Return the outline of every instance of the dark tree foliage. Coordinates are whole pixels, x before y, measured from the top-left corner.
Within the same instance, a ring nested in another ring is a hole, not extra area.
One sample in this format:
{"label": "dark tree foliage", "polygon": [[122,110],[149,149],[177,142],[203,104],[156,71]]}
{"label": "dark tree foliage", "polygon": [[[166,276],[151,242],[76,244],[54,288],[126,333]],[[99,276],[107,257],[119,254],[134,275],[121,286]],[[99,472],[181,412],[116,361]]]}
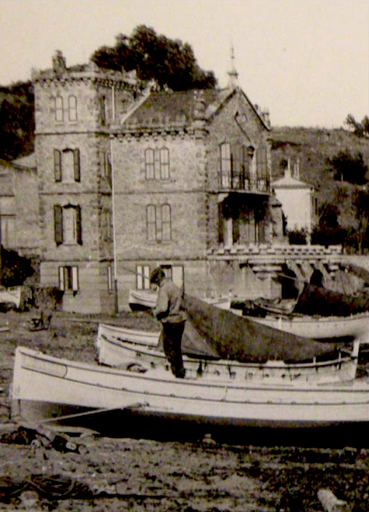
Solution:
{"label": "dark tree foliage", "polygon": [[360,153],[353,155],[349,152],[340,151],[335,157],[326,159],[330,171],[334,173],[334,179],[338,181],[345,181],[349,183],[360,185],[365,184],[368,180],[366,176],[368,169],[363,160],[363,155]]}
{"label": "dark tree foliage", "polygon": [[365,137],[369,137],[369,117],[367,116],[364,117],[361,122],[357,122],[354,117],[350,114],[346,117],[345,123],[353,133],[357,136],[362,138]]}
{"label": "dark tree foliage", "polygon": [[306,230],[302,229],[296,229],[294,230],[289,230],[287,234],[288,234],[289,244],[294,245],[306,245],[307,243],[307,234]]}
{"label": "dark tree foliage", "polygon": [[201,69],[198,65],[192,49],[190,45],[179,40],[172,40],[163,35],[158,35],[153,28],[140,25],[135,28],[130,37],[123,34],[116,35],[116,44],[112,47],[104,46],[95,51],[90,59],[100,67],[127,71],[136,70],[138,79],[145,81],[155,80],[161,89],[166,87],[175,91],[185,90],[197,88],[201,89],[214,88],[217,82],[213,72],[207,72]]}
{"label": "dark tree foliage", "polygon": [[33,88],[31,82],[19,82],[7,87],[0,87],[0,158],[7,160],[11,160],[23,154],[28,154],[33,151],[34,131],[34,99]]}
{"label": "dark tree foliage", "polygon": [[369,247],[369,190],[356,190],[354,194],[353,201],[353,206],[356,216],[358,222],[357,239],[357,245],[360,252],[365,248]]}
{"label": "dark tree foliage", "polygon": [[32,275],[34,271],[31,264],[30,260],[19,255],[16,251],[3,249],[0,245],[1,255],[1,262],[0,283],[2,286],[9,287],[22,285],[27,278]]}
{"label": "dark tree foliage", "polygon": [[338,221],[339,213],[339,207],[331,203],[327,203],[322,205],[319,212],[319,219],[318,223],[314,228],[311,235],[311,243],[325,246],[332,245],[344,245],[345,233]]}

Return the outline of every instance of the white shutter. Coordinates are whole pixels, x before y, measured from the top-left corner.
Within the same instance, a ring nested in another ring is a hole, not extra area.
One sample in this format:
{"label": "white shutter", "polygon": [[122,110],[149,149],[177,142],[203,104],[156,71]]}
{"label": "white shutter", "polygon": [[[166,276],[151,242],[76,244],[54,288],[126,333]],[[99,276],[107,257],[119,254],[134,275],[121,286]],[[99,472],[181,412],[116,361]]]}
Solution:
{"label": "white shutter", "polygon": [[62,292],[63,291],[65,290],[64,279],[64,267],[59,267],[59,288]]}
{"label": "white shutter", "polygon": [[78,268],[77,266],[73,266],[72,269],[72,290],[74,291],[78,291],[79,287],[78,278]]}

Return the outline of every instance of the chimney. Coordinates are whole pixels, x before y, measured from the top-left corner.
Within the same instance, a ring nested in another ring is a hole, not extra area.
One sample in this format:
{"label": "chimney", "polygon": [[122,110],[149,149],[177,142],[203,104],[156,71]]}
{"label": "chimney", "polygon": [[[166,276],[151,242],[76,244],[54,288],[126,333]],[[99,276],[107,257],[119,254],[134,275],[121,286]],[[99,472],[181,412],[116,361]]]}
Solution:
{"label": "chimney", "polygon": [[52,58],[53,71],[57,74],[62,74],[67,70],[66,61],[66,60],[63,54],[60,50],[57,50]]}

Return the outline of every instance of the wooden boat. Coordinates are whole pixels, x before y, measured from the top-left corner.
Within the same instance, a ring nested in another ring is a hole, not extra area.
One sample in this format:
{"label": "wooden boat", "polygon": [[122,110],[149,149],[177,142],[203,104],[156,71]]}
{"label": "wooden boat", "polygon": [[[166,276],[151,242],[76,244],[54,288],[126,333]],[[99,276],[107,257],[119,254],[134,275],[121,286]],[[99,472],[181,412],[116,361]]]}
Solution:
{"label": "wooden boat", "polygon": [[129,298],[128,302],[130,307],[133,311],[138,310],[144,310],[154,308],[156,304],[157,294],[156,292],[149,290],[130,290],[129,294]]}
{"label": "wooden boat", "polygon": [[[130,290],[129,295],[129,305],[132,310],[144,310],[154,308],[156,304],[157,293],[151,290]],[[230,309],[231,305],[231,299],[227,296],[228,297],[218,296],[220,297],[203,298],[202,300],[207,303],[222,309]]]}
{"label": "wooden boat", "polygon": [[[255,380],[272,381],[276,379],[290,381],[296,380],[308,382],[323,381],[328,382],[350,380],[355,378],[357,367],[359,344],[356,344],[352,353],[340,354],[334,359],[287,364],[282,361],[267,361],[263,363],[246,363],[233,360],[211,359],[198,358],[183,356],[185,369],[193,375],[206,375],[230,377],[240,375],[242,379],[250,381]],[[100,324],[96,341],[99,363],[114,367],[125,366],[130,363],[137,362],[144,365],[148,368],[153,368],[162,366],[169,370],[168,360],[163,352],[153,345],[153,333],[147,333],[126,328],[117,328]],[[146,334],[150,343],[144,344]],[[157,333],[156,346],[159,337]]]}
{"label": "wooden boat", "polygon": [[111,325],[100,323],[98,327],[97,344],[99,339],[106,339],[114,341],[122,341],[136,344],[140,345],[151,346],[157,346],[159,340],[160,332],[153,332],[137,330],[132,329],[119,326]]}
{"label": "wooden boat", "polygon": [[[35,424],[46,421],[85,426],[99,430],[110,427],[115,429],[119,435],[125,436],[132,422],[143,420],[162,420],[162,432],[173,432],[173,421],[182,427],[185,434],[190,427],[206,426],[205,432],[211,432],[211,426],[240,428],[245,427],[264,427],[289,429],[298,428],[300,436],[303,428],[363,427],[366,432],[369,425],[369,379],[332,384],[304,383],[291,381],[275,384],[245,381],[241,375],[236,375],[234,379],[210,376],[194,379],[177,379],[164,369],[149,370],[145,374],[114,369],[52,357],[24,347],[17,347],[15,357],[12,390],[13,418]],[[250,442],[250,437],[245,436],[243,441]],[[145,431],[148,436],[150,430],[147,426]],[[347,436],[341,440],[347,444]],[[350,443],[357,439],[352,437]],[[275,433],[272,438],[275,443]]]}
{"label": "wooden boat", "polygon": [[17,310],[20,306],[21,298],[21,287],[16,287],[12,288],[8,288],[0,289],[0,303],[3,304],[7,304],[7,303],[16,305]]}
{"label": "wooden boat", "polygon": [[282,331],[301,336],[314,339],[319,339],[350,338],[365,341],[369,343],[369,312],[365,312],[347,317],[328,317],[286,316],[269,314],[265,317],[249,317],[256,322]]}

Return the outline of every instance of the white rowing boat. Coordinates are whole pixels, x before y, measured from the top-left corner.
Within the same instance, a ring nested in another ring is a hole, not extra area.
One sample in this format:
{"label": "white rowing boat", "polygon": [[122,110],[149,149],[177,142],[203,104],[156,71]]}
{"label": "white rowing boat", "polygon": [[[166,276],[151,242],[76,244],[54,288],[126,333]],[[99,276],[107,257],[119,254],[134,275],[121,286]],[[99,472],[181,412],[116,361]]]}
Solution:
{"label": "white rowing boat", "polygon": [[[176,421],[186,429],[188,425],[224,426],[241,428],[245,427],[298,428],[363,427],[367,430],[369,423],[369,380],[357,379],[349,382],[332,384],[306,383],[289,381],[277,384],[250,382],[237,374],[234,379],[209,376],[195,379],[176,379],[170,372],[163,369],[150,370],[142,374],[56,358],[24,347],[17,347],[15,358],[12,391],[13,417],[29,422],[51,421],[78,424],[88,424],[90,428],[108,427],[107,420],[123,437],[132,420],[163,419],[163,430],[173,428],[172,421]],[[347,438],[342,441],[347,444]]]}

